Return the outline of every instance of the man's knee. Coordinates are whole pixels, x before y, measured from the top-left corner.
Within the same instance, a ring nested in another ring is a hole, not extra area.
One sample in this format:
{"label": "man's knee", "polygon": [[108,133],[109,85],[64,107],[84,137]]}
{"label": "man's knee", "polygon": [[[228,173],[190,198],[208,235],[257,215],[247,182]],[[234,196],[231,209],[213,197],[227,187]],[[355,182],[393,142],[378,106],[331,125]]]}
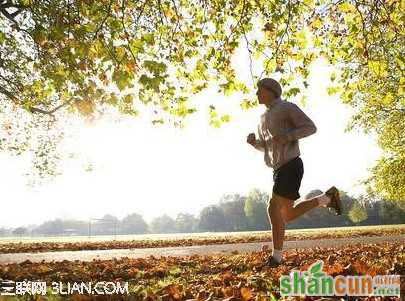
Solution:
{"label": "man's knee", "polygon": [[277,200],[274,198],[270,198],[269,202],[268,203],[267,210],[270,211],[277,208],[279,206]]}
{"label": "man's knee", "polygon": [[289,212],[288,208],[289,204],[291,201],[282,197],[276,196],[278,195],[273,195],[269,202],[267,209],[269,213],[270,219],[273,215],[277,215],[283,219],[284,223],[288,223],[289,219]]}

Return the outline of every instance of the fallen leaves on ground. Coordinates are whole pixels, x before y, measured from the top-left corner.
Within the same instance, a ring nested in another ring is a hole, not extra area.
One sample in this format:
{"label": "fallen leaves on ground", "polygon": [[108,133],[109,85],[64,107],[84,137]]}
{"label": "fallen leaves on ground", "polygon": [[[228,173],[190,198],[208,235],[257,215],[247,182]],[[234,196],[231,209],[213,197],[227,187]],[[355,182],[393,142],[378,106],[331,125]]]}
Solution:
{"label": "fallen leaves on ground", "polygon": [[[293,269],[304,270],[321,258],[324,262],[323,270],[332,276],[341,275],[381,275],[388,274],[405,275],[405,248],[403,243],[396,243],[360,244],[331,248],[294,249],[285,251],[284,255],[284,264],[276,268],[263,268],[263,263],[271,250],[265,250],[246,254],[175,257],[152,257],[135,259],[125,258],[109,260],[94,260],[90,262],[75,261],[47,262],[35,263],[28,261],[18,264],[12,264],[0,265],[0,279],[7,279],[15,281],[45,281],[49,284],[55,281],[64,283],[73,282],[124,281],[129,283],[130,295],[114,295],[113,299],[106,296],[97,296],[97,300],[174,300],[205,301],[226,300],[231,301],[276,300],[280,299],[279,286],[279,276],[288,274]],[[72,300],[93,300],[95,296],[77,295],[69,297]],[[295,297],[286,300],[316,300],[320,297],[307,297],[302,299]],[[400,300],[394,297],[387,298],[383,300]],[[378,299],[368,298],[368,300],[380,300]]]}

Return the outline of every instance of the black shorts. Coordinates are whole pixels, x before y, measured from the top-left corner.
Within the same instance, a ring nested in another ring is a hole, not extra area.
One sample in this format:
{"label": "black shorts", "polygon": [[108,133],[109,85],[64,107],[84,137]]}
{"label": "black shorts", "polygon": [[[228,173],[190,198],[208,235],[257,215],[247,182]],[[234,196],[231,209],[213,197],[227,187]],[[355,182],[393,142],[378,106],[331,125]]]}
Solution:
{"label": "black shorts", "polygon": [[273,191],[274,193],[291,200],[296,200],[300,198],[299,190],[304,171],[303,167],[303,163],[300,157],[296,157],[288,162],[277,169],[273,171],[273,182],[274,180]]}

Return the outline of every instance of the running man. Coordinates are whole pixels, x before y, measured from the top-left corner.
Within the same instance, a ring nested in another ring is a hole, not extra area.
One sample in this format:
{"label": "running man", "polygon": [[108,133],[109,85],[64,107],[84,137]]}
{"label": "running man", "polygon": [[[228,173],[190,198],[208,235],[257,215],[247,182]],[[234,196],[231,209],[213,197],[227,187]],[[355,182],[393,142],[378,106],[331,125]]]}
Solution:
{"label": "running man", "polygon": [[337,187],[332,187],[327,191],[309,199],[304,199],[294,205],[294,201],[300,198],[299,190],[304,171],[300,153],[298,140],[316,133],[316,127],[311,119],[295,104],[281,99],[282,89],[280,85],[276,80],[269,78],[259,80],[257,94],[259,103],[268,107],[262,116],[258,128],[259,139],[256,138],[254,133],[250,133],[247,138],[248,143],[264,153],[264,160],[267,166],[273,169],[273,179],[274,183],[271,197],[268,204],[268,215],[272,230],[273,249],[272,254],[267,260],[266,265],[270,267],[277,267],[282,261],[282,252],[285,233],[285,225],[295,219],[314,208],[319,207],[329,207],[334,209],[336,215],[341,215],[342,206]]}

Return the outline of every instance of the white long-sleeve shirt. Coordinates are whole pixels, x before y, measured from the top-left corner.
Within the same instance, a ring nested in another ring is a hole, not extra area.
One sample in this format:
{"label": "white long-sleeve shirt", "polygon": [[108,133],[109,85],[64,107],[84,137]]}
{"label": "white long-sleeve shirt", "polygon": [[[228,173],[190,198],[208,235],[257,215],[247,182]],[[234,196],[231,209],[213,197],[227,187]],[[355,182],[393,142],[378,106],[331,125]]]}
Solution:
{"label": "white long-sleeve shirt", "polygon": [[[298,140],[302,138],[306,137],[315,133],[317,129],[313,121],[295,104],[278,98],[272,102],[261,117],[258,127],[258,133],[259,139],[256,140],[254,147],[259,150],[264,152],[264,160],[266,165],[276,170],[277,169],[292,159],[300,155],[299,143]],[[284,144],[272,143],[272,137],[277,135],[286,135],[288,142]]]}

